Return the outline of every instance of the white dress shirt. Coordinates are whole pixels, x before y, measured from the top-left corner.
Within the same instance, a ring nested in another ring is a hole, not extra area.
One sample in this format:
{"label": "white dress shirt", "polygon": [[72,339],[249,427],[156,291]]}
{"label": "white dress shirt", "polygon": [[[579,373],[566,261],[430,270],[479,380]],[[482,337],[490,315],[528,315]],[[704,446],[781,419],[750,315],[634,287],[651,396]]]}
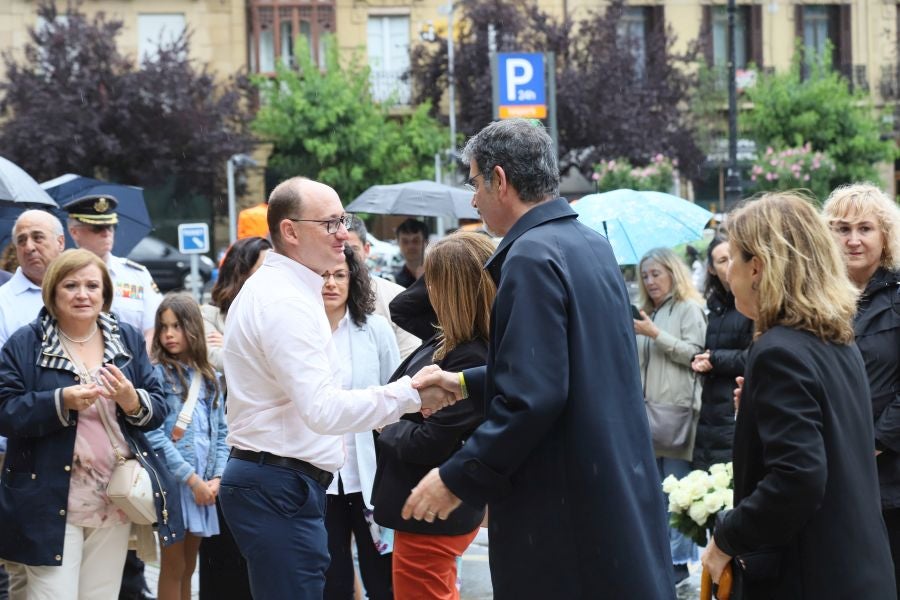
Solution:
{"label": "white dress shirt", "polygon": [[159,292],[150,273],[144,266],[125,258],[109,255],[107,265],[114,291],[111,311],[115,313],[121,321],[136,327],[139,331],[143,332],[154,328],[156,312],[162,300],[162,296]]}
{"label": "white dress shirt", "polygon": [[386,386],[357,390],[340,390],[340,363],[324,308],[321,292],[323,281],[320,275],[286,256],[269,251],[260,269],[247,280],[228,311],[224,343],[224,369],[229,388],[228,409],[228,444],[238,448],[300,459],[333,473],[345,462],[341,434],[375,429],[396,421],[402,414],[420,410],[419,394],[410,387],[408,376]]}
{"label": "white dress shirt", "polygon": [[10,280],[0,287],[0,348],[16,330],[34,320],[43,306],[41,288],[29,280],[19,266]]}

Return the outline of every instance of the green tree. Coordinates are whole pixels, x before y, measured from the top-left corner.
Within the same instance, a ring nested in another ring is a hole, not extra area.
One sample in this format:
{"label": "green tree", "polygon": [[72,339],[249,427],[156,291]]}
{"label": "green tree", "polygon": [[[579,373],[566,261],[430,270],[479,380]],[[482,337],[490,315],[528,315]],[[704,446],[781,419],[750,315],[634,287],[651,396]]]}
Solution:
{"label": "green tree", "polygon": [[278,64],[274,78],[260,76],[253,79],[261,91],[262,105],[253,124],[254,132],[275,145],[268,167],[271,175],[280,180],[299,174],[326,182],[336,189],[346,203],[371,185],[396,183],[419,179],[434,179],[434,154],[446,146],[448,135],[443,127],[429,115],[430,104],[419,105],[408,117],[396,118],[389,115],[387,105],[374,102],[370,92],[368,67],[359,66],[355,60],[345,67],[340,64],[337,46],[330,36],[325,43],[325,69],[314,65],[302,36],[297,38],[297,70]]}
{"label": "green tree", "polygon": [[893,160],[897,155],[896,143],[890,138],[890,128],[873,106],[870,97],[860,90],[852,91],[846,79],[832,68],[826,51],[824,61],[803,61],[803,52],[798,47],[791,69],[787,72],[761,75],[755,85],[745,91],[752,108],[741,112],[740,125],[757,144],[759,151],[768,147],[778,150],[800,147],[809,142],[812,150],[826,153],[834,161],[836,168],[829,180],[830,188],[853,181],[878,181],[876,163]]}

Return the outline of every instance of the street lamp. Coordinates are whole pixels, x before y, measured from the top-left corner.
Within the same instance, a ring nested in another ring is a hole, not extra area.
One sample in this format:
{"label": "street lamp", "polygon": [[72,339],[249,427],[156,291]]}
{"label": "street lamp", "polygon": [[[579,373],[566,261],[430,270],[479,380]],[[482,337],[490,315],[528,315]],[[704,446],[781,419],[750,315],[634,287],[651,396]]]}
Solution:
{"label": "street lamp", "polygon": [[237,218],[234,177],[235,168],[254,167],[258,164],[253,158],[245,154],[235,154],[228,158],[226,165],[228,197],[229,235],[229,245],[234,243],[237,238]]}
{"label": "street lamp", "polygon": [[[452,166],[456,156],[456,117],[455,94],[454,41],[453,21],[454,11],[454,5],[453,0],[450,0],[448,4],[439,7],[439,12],[448,14],[448,30],[447,34],[448,46],[448,91],[450,141],[449,160]],[[456,172],[456,168],[449,168],[448,171],[452,179]]]}
{"label": "street lamp", "polygon": [[727,207],[736,205],[740,200],[742,195],[742,188],[739,169],[737,162],[737,112],[736,89],[735,38],[735,26],[736,6],[735,0],[728,0],[727,7],[727,51],[728,73],[728,161],[725,184],[725,198],[722,208],[723,213],[727,212]]}

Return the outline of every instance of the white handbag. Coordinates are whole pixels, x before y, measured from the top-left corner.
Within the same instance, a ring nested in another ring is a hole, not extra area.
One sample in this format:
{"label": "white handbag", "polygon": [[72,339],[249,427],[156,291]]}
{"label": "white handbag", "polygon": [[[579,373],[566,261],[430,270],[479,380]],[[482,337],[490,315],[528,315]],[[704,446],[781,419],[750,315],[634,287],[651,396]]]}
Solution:
{"label": "white handbag", "polygon": [[137,459],[126,459],[120,452],[107,419],[106,411],[103,406],[98,406],[98,411],[116,456],[116,464],[113,469],[107,489],[107,494],[111,501],[128,516],[132,523],[140,525],[152,525],[158,521],[154,499],[154,493],[150,474]]}

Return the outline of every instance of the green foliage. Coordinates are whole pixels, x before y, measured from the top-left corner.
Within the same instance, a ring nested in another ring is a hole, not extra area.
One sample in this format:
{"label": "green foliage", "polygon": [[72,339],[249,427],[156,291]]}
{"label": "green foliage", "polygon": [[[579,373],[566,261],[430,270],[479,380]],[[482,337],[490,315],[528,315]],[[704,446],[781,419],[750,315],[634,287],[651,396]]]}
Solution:
{"label": "green foliage", "polygon": [[836,170],[836,165],[827,153],[812,151],[811,144],[807,144],[801,147],[776,151],[769,146],[764,153],[760,153],[752,168],[750,188],[755,192],[796,189],[801,188],[810,189],[819,202],[823,201],[831,191],[830,180]]}
{"label": "green foliage", "polygon": [[889,138],[890,130],[873,107],[870,98],[861,91],[851,91],[848,82],[832,68],[829,60],[830,52],[825,52],[825,60],[802,62],[803,50],[798,47],[792,67],[789,72],[761,75],[754,86],[746,90],[747,100],[752,103],[752,108],[741,113],[740,126],[756,141],[758,148],[772,147],[776,150],[801,147],[808,142],[813,150],[827,153],[834,161],[836,168],[828,182],[829,189],[844,183],[867,180],[878,181],[876,163],[893,160],[897,155],[897,148],[893,140]]}
{"label": "green foliage", "polygon": [[646,166],[634,167],[627,159],[621,158],[607,161],[603,160],[595,165],[592,177],[599,193],[619,189],[626,189],[669,192],[673,186],[673,180],[674,162],[660,154],[656,154]]}
{"label": "green foliage", "polygon": [[446,146],[447,134],[437,121],[428,116],[430,105],[422,104],[410,115],[401,119],[390,117],[386,106],[376,103],[369,92],[369,68],[359,66],[354,62],[347,66],[340,65],[336,43],[332,37],[325,40],[325,70],[320,70],[312,61],[303,36],[296,39],[299,67],[295,71],[279,63],[274,78],[259,76],[253,82],[261,91],[262,105],[253,124],[254,131],[275,145],[269,167],[279,179],[301,175],[327,183],[336,189],[344,201],[349,201],[372,185],[434,178],[434,154]]}

